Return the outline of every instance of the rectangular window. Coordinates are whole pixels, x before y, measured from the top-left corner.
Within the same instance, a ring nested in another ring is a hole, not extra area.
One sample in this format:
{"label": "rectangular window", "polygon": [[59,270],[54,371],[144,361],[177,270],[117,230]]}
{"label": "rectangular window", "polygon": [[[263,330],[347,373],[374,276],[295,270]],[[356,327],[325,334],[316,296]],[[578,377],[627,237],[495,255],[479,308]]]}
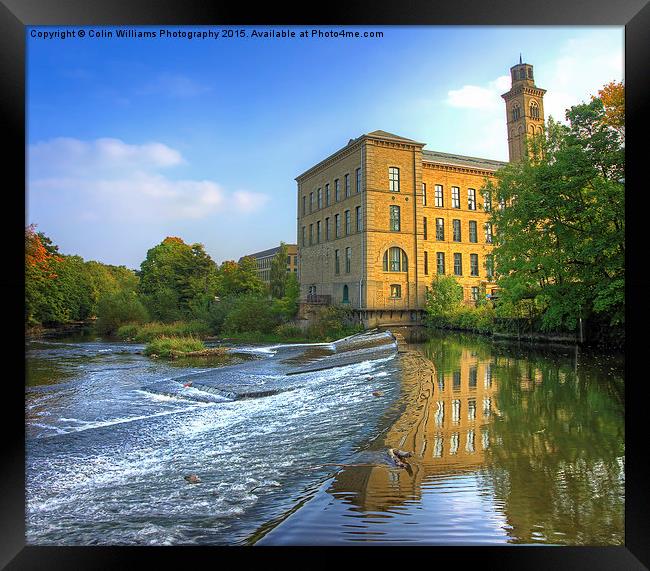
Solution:
{"label": "rectangular window", "polygon": [[361,206],[357,206],[355,210],[356,216],[356,231],[359,232],[362,230]]}
{"label": "rectangular window", "polygon": [[477,243],[477,222],[475,221],[469,221],[469,241],[472,243]]}
{"label": "rectangular window", "polygon": [[351,269],[351,248],[347,246],[346,250],[345,267],[345,271],[346,273],[350,273]]}
{"label": "rectangular window", "polygon": [[427,194],[426,183],[422,183],[422,202],[423,206],[426,206],[427,204]]}
{"label": "rectangular window", "polygon": [[487,213],[491,211],[491,195],[489,191],[484,191],[483,194],[484,205],[484,209]]}
{"label": "rectangular window", "polygon": [[423,217],[423,230],[424,240],[427,240],[428,238],[427,219],[427,217]]}
{"label": "rectangular window", "polygon": [[337,276],[340,272],[340,266],[339,251],[338,249],[334,251],[335,255],[335,274],[337,274]]}
{"label": "rectangular window", "polygon": [[459,187],[453,187],[452,185],[452,208],[460,208],[460,192]]}
{"label": "rectangular window", "polygon": [[313,210],[314,202],[314,194],[312,191],[309,196],[310,200],[309,201],[309,210],[310,214]]}
{"label": "rectangular window", "polygon": [[494,275],[494,259],[492,254],[488,254],[485,258],[486,275],[488,279],[493,279]]}
{"label": "rectangular window", "polygon": [[313,243],[313,224],[310,224],[309,227],[309,244],[312,245]]}
{"label": "rectangular window", "polygon": [[346,198],[350,196],[351,195],[350,178],[349,174],[345,174],[344,176],[345,192],[345,196]]}
{"label": "rectangular window", "polygon": [[478,254],[470,254],[470,275],[473,276],[478,276],[479,274],[479,269]]}
{"label": "rectangular window", "polygon": [[321,220],[317,221],[317,226],[316,239],[317,243],[320,243],[321,241]]}
{"label": "rectangular window", "polygon": [[489,222],[485,224],[485,235],[486,243],[492,243],[493,241],[492,230],[492,226],[490,222]]}
{"label": "rectangular window", "polygon": [[304,227],[302,227],[302,245],[303,247],[306,246],[306,228]]}
{"label": "rectangular window", "polygon": [[345,214],[345,229],[346,235],[350,235],[351,233],[351,215],[350,210],[346,210],[344,214]]}
{"label": "rectangular window", "polygon": [[428,275],[428,253],[426,250],[424,253],[424,274],[427,275]]}
{"label": "rectangular window", "polygon": [[436,240],[440,241],[444,241],[444,219],[442,218],[436,218]]}
{"label": "rectangular window", "polygon": [[341,214],[336,214],[335,217],[335,238],[339,238],[341,235],[340,215]]}
{"label": "rectangular window", "polygon": [[395,167],[389,167],[389,190],[392,192],[400,192],[400,185],[399,168]]}
{"label": "rectangular window", "polygon": [[322,208],[322,189],[320,188],[318,188],[317,193],[317,208],[320,209]]}
{"label": "rectangular window", "polygon": [[[478,301],[479,297],[479,287],[475,286],[471,286],[471,299],[474,301]],[[471,379],[471,375],[470,376],[470,381]],[[471,369],[470,372],[471,373]]]}
{"label": "rectangular window", "polygon": [[395,205],[390,205],[390,231],[400,231],[400,207]]}
{"label": "rectangular window", "polygon": [[471,210],[476,210],[476,190],[469,187],[468,192],[468,209]]}
{"label": "rectangular window", "polygon": [[462,276],[462,254],[458,253],[454,253],[454,275],[458,276]]}
{"label": "rectangular window", "polygon": [[330,232],[330,219],[331,218],[327,217],[325,219],[325,240],[328,241],[331,239]]}
{"label": "rectangular window", "polygon": [[390,287],[390,296],[388,296],[392,299],[397,299],[401,298],[401,285],[399,284],[391,284]]}
{"label": "rectangular window", "polygon": [[359,168],[357,169],[356,170],[356,193],[360,193],[361,189],[361,169]]}
{"label": "rectangular window", "polygon": [[338,202],[340,201],[340,188],[339,179],[335,179],[334,184],[335,182],[335,201]]}
{"label": "rectangular window", "polygon": [[457,242],[461,242],[461,222],[459,219],[455,219],[452,221],[453,227],[453,241]]}
{"label": "rectangular window", "polygon": [[443,186],[441,185],[435,185],[434,203],[436,207],[444,207]]}
{"label": "rectangular window", "polygon": [[329,206],[331,202],[330,186],[328,182],[325,186],[325,202],[326,206]]}
{"label": "rectangular window", "polygon": [[302,200],[302,213],[304,217],[306,214],[306,195],[303,195]]}
{"label": "rectangular window", "polygon": [[438,252],[436,253],[437,269],[437,274],[442,275],[446,274],[445,273],[445,254],[442,252]]}

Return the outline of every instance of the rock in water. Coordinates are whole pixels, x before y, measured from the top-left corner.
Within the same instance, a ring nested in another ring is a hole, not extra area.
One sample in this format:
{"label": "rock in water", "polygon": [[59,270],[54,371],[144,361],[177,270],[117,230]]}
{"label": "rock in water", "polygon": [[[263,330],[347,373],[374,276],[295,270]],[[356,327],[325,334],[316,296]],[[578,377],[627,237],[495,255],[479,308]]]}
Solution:
{"label": "rock in water", "polygon": [[184,479],[190,483],[195,484],[200,483],[201,481],[200,477],[195,474],[191,474],[189,475],[184,476]]}
{"label": "rock in water", "polygon": [[376,397],[380,397],[384,395],[384,393],[382,391],[378,390],[372,392],[372,395]]}

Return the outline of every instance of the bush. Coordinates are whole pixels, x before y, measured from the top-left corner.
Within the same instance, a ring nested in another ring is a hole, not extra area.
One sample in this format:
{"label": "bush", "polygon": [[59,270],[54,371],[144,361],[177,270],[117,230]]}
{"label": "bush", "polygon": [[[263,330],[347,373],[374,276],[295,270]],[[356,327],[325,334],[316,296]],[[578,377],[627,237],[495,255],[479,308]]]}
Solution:
{"label": "bush", "polygon": [[148,342],[159,337],[195,337],[200,338],[207,337],[210,333],[210,328],[205,322],[199,321],[179,321],[172,323],[150,322],[140,326],[134,334],[131,329],[125,328],[124,333],[132,333],[127,337],[132,337],[138,343]]}
{"label": "bush", "polygon": [[284,339],[292,339],[304,337],[304,333],[302,331],[297,325],[290,323],[284,323],[276,327],[275,332],[278,336]]}
{"label": "bush", "polygon": [[108,295],[99,300],[98,304],[96,328],[99,333],[109,335],[115,333],[121,325],[131,322],[134,323],[142,323],[148,320],[148,315],[147,311],[134,292],[124,291]]}
{"label": "bush", "polygon": [[241,333],[250,332],[269,333],[273,331],[281,321],[281,317],[276,310],[274,312],[274,304],[268,299],[252,296],[243,296],[234,301],[232,308],[225,318],[223,324],[223,331],[231,333]]}
{"label": "bush", "polygon": [[335,340],[364,330],[362,325],[354,323],[353,314],[350,308],[342,306],[329,306],[321,309],[315,323],[307,329],[307,334],[311,339],[328,340]]}
{"label": "bush", "polygon": [[117,329],[116,336],[122,339],[133,339],[139,330],[141,326],[137,324],[133,323],[129,323],[121,326]]}
{"label": "bush", "polygon": [[149,356],[154,354],[160,357],[173,357],[179,354],[195,351],[199,351],[205,349],[204,343],[198,338],[191,336],[178,337],[174,336],[162,336],[154,339],[149,342],[144,350],[144,354]]}

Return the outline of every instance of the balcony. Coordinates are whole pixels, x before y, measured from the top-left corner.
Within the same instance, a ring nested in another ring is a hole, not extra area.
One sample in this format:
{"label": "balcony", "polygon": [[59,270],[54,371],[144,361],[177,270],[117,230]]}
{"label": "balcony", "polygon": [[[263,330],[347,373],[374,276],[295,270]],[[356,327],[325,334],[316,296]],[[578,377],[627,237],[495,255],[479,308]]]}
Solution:
{"label": "balcony", "polygon": [[308,294],[304,300],[305,303],[323,305],[331,305],[331,295]]}

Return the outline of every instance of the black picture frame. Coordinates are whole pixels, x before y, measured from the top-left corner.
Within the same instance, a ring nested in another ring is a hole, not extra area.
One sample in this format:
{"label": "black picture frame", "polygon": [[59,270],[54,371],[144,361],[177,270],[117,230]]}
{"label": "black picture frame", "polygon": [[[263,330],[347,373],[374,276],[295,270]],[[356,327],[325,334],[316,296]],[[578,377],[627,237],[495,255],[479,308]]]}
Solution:
{"label": "black picture frame", "polygon": [[[645,109],[650,99],[647,82],[650,39],[650,7],[648,0],[590,1],[477,0],[441,3],[423,0],[334,3],[312,6],[311,13],[297,11],[296,4],[250,6],[242,3],[211,4],[197,0],[151,2],[146,0],[88,2],[81,0],[4,0],[0,8],[1,100],[7,152],[4,201],[11,211],[4,217],[2,226],[10,262],[0,280],[8,337],[4,345],[13,373],[4,375],[3,408],[2,469],[0,475],[0,569],[128,569],[160,564],[186,567],[204,561],[219,565],[237,565],[254,558],[266,565],[294,561],[301,566],[310,566],[315,562],[334,565],[380,561],[385,565],[411,565],[412,557],[421,557],[430,565],[479,565],[483,569],[648,569],[650,565],[649,473],[644,418],[646,413],[642,391],[646,382],[636,345],[643,342],[643,309],[647,307],[648,280],[639,262],[643,260],[643,142],[650,123]],[[24,330],[20,299],[24,294],[24,253],[25,195],[18,190],[25,189],[25,27],[33,25],[170,24],[240,24],[244,23],[287,24],[468,25],[625,25],[625,64],[627,142],[626,165],[627,201],[628,232],[627,247],[627,352],[625,547],[457,547],[351,549],[279,548],[108,547],[96,548],[25,546],[24,399],[24,358],[24,337],[15,332]]]}

